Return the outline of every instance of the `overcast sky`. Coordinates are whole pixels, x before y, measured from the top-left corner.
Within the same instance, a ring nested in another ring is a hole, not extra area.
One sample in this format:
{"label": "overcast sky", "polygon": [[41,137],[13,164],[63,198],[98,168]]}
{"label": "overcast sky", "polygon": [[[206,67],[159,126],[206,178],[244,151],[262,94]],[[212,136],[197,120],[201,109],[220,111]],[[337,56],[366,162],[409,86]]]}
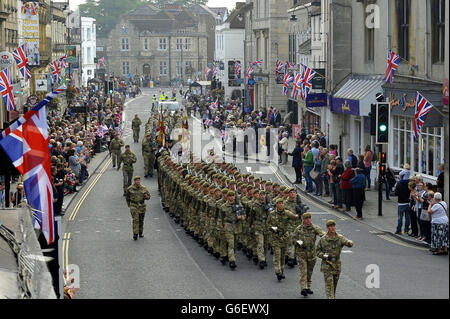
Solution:
{"label": "overcast sky", "polygon": [[[221,7],[225,6],[229,8],[230,10],[235,7],[235,3],[239,1],[236,0],[209,0],[209,2],[207,4],[208,6],[213,7]],[[70,6],[73,10],[74,9],[80,4],[85,2],[85,0],[69,0],[70,2]],[[242,0],[240,1],[244,2],[246,1]],[[117,0],[115,1],[119,1],[121,0]]]}

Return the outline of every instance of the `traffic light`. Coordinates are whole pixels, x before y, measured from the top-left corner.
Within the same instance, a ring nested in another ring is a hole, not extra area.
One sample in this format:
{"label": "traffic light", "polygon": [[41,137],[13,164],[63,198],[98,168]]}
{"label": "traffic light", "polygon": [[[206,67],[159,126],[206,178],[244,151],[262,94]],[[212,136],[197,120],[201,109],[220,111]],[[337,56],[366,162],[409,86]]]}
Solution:
{"label": "traffic light", "polygon": [[380,164],[380,174],[382,177],[386,176],[386,164]]}
{"label": "traffic light", "polygon": [[112,81],[108,81],[109,85],[108,83],[108,92],[109,94],[113,94],[114,88],[114,82]]}
{"label": "traffic light", "polygon": [[389,103],[377,103],[376,114],[376,144],[388,144],[389,131],[389,127],[390,111]]}
{"label": "traffic light", "polygon": [[371,112],[368,114],[370,118],[370,135],[372,136],[376,136],[376,111],[377,105],[375,104],[371,104]]}
{"label": "traffic light", "polygon": [[386,164],[387,163],[386,152],[382,152],[380,157],[380,161],[382,164]]}

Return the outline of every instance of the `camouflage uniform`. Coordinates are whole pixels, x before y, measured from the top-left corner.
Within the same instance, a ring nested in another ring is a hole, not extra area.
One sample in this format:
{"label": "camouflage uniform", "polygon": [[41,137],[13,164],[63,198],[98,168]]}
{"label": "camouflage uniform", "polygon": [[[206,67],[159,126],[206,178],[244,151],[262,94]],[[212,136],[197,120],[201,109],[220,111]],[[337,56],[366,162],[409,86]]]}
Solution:
{"label": "camouflage uniform", "polygon": [[136,163],[137,159],[135,154],[131,152],[126,152],[126,151],[120,155],[118,163],[118,170],[120,169],[122,162],[123,164],[123,186],[124,194],[125,194],[128,188],[132,183],[133,173],[134,169],[133,168],[133,164]]}
{"label": "camouflage uniform", "polygon": [[[296,244],[296,253],[300,274],[300,289],[307,289],[311,288],[311,280],[314,267],[316,263],[316,253],[315,244],[317,236],[321,237],[326,234],[321,228],[315,225],[305,226],[304,224],[300,224],[294,231],[293,235],[293,239]],[[302,243],[302,245],[296,242],[300,240]]]}
{"label": "camouflage uniform", "polygon": [[155,151],[150,140],[149,142],[146,137],[142,142],[142,153],[144,161],[144,172],[146,177],[148,176],[153,177],[154,165],[155,159],[156,159],[155,155]]}
{"label": "camouflage uniform", "polygon": [[118,139],[116,140],[115,138],[111,140],[109,148],[110,152],[112,157],[113,167],[116,167],[118,161],[121,154],[121,149],[124,145],[124,143],[122,139]]}
{"label": "camouflage uniform", "polygon": [[134,184],[127,188],[126,194],[126,198],[129,209],[130,207],[130,212],[132,217],[133,233],[135,235],[143,235],[143,229],[146,207],[145,200],[150,200],[150,194],[148,190],[144,186],[140,185],[139,187]]}
{"label": "camouflage uniform", "polygon": [[[328,299],[335,299],[336,290],[341,270],[341,262],[340,257],[341,251],[343,246],[347,246],[349,244],[349,240],[343,236],[337,233],[331,238],[327,232],[319,241],[317,247],[317,256],[322,259],[321,267],[321,271],[324,275],[326,294]],[[328,254],[328,258],[323,257],[326,254]]]}
{"label": "camouflage uniform", "polygon": [[265,203],[260,201],[254,201],[252,206],[252,210],[254,213],[253,230],[256,243],[256,247],[255,248],[259,263],[260,262],[264,262],[265,260],[267,245],[267,238],[268,236],[266,223],[268,217],[268,213],[265,209]]}
{"label": "camouflage uniform", "polygon": [[241,222],[237,220],[237,217],[233,209],[234,202],[232,205],[226,202],[220,207],[223,219],[223,235],[221,243],[221,248],[220,250],[221,256],[228,256],[229,262],[236,262],[235,253],[235,243],[236,235],[239,230],[239,226]]}
{"label": "camouflage uniform", "polygon": [[[288,230],[289,219],[293,219],[296,218],[296,215],[290,211],[285,209],[281,211],[275,209],[269,216],[267,222],[268,231],[270,235],[270,242],[274,252],[273,259],[274,267],[276,275],[282,275],[284,271],[284,258],[290,239],[290,235]],[[277,227],[277,230],[275,230],[271,227]],[[282,199],[278,199],[279,202]]]}
{"label": "camouflage uniform", "polygon": [[138,143],[139,141],[140,127],[142,124],[141,120],[138,118],[134,118],[132,121],[133,138],[135,143]]}

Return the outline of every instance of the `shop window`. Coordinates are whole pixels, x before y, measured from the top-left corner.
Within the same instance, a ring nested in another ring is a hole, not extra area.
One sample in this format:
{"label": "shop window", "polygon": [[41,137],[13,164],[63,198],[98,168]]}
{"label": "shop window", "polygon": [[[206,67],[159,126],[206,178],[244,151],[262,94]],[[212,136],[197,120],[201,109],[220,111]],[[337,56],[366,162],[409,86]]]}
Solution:
{"label": "shop window", "polygon": [[411,6],[411,0],[396,0],[397,21],[398,31],[398,54],[406,60],[409,60],[409,25]]}

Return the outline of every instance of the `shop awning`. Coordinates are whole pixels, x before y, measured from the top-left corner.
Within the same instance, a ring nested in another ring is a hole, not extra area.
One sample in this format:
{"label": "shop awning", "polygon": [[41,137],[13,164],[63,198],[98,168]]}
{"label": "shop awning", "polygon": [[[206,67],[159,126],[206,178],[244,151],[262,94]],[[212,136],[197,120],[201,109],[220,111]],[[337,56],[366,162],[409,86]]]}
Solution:
{"label": "shop awning", "polygon": [[[338,101],[340,102],[343,100],[349,100],[348,103],[359,104],[359,116],[367,116],[371,110],[370,104],[376,103],[375,95],[379,92],[383,92],[382,86],[384,78],[383,76],[355,75],[350,79],[333,95],[332,99],[335,100],[331,103]],[[358,115],[353,112],[352,113],[354,115]]]}

